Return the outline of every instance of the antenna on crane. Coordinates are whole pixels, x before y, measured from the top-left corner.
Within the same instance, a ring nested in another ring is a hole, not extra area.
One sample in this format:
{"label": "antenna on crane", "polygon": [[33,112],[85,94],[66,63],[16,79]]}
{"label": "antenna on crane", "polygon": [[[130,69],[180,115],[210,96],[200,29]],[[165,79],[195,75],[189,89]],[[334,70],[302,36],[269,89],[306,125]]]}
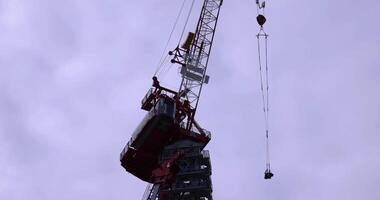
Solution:
{"label": "antenna on crane", "polygon": [[[263,109],[265,120],[265,125],[266,147],[266,169],[264,173],[264,179],[270,179],[275,175],[271,171],[270,161],[269,146],[269,79],[268,72],[269,74],[268,65],[268,47],[267,43],[268,39],[268,34],[264,30],[264,25],[266,21],[265,14],[265,9],[266,5],[265,1],[260,2],[260,0],[256,0],[257,10],[257,21],[260,27],[258,34],[256,35],[258,43],[258,51],[259,65],[261,86],[261,90],[263,105]],[[261,41],[264,40],[264,47],[261,46]],[[265,66],[265,75],[263,69]],[[261,57],[263,53],[264,58]]]}

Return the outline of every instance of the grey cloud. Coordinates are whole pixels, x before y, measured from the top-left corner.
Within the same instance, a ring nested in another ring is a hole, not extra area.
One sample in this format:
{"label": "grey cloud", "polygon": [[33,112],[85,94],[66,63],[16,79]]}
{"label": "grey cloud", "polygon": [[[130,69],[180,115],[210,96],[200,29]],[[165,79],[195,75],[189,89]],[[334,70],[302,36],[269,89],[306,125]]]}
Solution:
{"label": "grey cloud", "polygon": [[[379,151],[380,110],[379,85],[379,42],[378,13],[380,3],[368,0],[360,5],[352,1],[316,1],[310,2],[288,1],[268,2],[266,29],[269,33],[271,89],[271,150],[274,179],[268,182],[262,178],[265,165],[264,124],[259,89],[259,78],[257,66],[255,9],[252,1],[225,1],[211,57],[209,71],[211,82],[205,87],[198,113],[198,121],[213,133],[213,139],[209,147],[212,156],[214,193],[215,199],[346,199],[379,199],[380,194],[377,190],[380,160],[377,155]],[[118,154],[144,115],[138,104],[151,83],[151,78],[168,36],[180,2],[166,1],[140,1],[136,2],[116,0],[108,1],[0,1],[0,151],[0,199],[140,199],[146,185],[119,167]],[[161,80],[172,87],[178,84],[176,66]]]}

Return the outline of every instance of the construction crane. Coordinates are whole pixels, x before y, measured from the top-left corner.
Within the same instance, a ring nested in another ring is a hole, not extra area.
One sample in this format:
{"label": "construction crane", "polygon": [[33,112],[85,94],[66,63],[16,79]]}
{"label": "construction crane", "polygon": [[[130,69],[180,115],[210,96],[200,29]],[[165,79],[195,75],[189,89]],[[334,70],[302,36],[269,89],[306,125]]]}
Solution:
{"label": "construction crane", "polygon": [[212,200],[211,165],[209,152],[204,149],[211,139],[211,133],[200,126],[195,117],[203,85],[208,83],[210,77],[206,74],[218,19],[223,0],[204,0],[200,16],[195,31],[189,33],[187,38],[182,45],[169,52],[171,62],[179,65],[182,80],[178,91],[162,86],[156,76],[153,77],[152,87],[145,96],[142,101],[141,109],[148,111],[145,117],[135,131],[120,155],[121,165],[130,173],[149,184],[142,200],[174,200],[187,199]]}
{"label": "construction crane", "polygon": [[[189,33],[187,38],[182,45],[178,45],[173,51],[169,51],[168,55],[171,59],[171,63],[178,64],[180,68],[181,82],[178,91],[162,86],[156,75],[152,77],[153,83],[141,103],[141,109],[149,111],[134,132],[131,138],[120,154],[121,165],[130,173],[142,180],[149,183],[143,196],[143,200],[178,200],[182,199],[197,200],[212,200],[211,164],[209,152],[204,149],[211,139],[211,133],[200,126],[195,117],[203,86],[209,82],[209,77],[206,73],[218,20],[223,0],[204,0],[200,16],[195,31]],[[274,176],[270,168],[269,149],[269,92],[267,46],[268,34],[263,30],[266,19],[264,15],[265,2],[256,0],[257,8],[257,19],[260,29],[257,35],[258,45],[258,53],[263,109],[265,118],[266,150],[266,169],[264,173],[264,179],[270,179]],[[261,45],[261,40],[265,41],[265,46]],[[192,0],[191,11],[194,4],[194,0]],[[190,12],[185,23],[187,24],[189,18]],[[185,0],[180,10],[181,14]],[[181,40],[184,32],[182,30]]]}

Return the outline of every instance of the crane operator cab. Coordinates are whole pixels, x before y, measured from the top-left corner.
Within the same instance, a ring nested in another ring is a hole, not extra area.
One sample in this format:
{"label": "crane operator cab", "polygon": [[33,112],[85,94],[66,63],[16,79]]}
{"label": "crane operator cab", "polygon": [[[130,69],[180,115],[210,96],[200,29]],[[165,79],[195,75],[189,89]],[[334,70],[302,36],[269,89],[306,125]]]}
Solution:
{"label": "crane operator cab", "polygon": [[160,96],[157,102],[155,104],[153,109],[152,107],[152,111],[156,114],[154,115],[161,115],[174,119],[175,113],[175,104],[173,100],[165,95],[161,95],[163,96]]}
{"label": "crane operator cab", "polygon": [[142,180],[149,182],[151,179],[151,173],[158,164],[158,158],[163,148],[173,137],[174,131],[173,133],[175,110],[175,104],[173,99],[163,94],[161,94],[155,103],[139,125],[135,130],[130,140],[121,152],[120,157],[121,164],[126,170]]}

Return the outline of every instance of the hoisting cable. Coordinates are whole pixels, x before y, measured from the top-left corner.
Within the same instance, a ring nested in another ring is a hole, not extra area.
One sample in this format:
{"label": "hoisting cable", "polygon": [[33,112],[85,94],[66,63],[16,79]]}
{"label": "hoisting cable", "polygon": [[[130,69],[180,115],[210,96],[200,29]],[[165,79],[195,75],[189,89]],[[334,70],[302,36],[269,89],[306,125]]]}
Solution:
{"label": "hoisting cable", "polygon": [[170,62],[166,62],[170,59],[169,55],[166,55],[164,59],[161,64],[161,68],[159,72],[157,74],[158,77],[162,77],[162,75],[167,69],[168,71],[167,67],[169,66]]}
{"label": "hoisting cable", "polygon": [[[182,30],[181,35],[178,41],[177,48],[179,47],[182,40],[183,36],[188,24],[190,17],[192,13],[195,2],[195,0],[192,0],[192,2],[188,13],[187,16],[185,23]],[[170,65],[166,65],[169,67],[165,70],[163,68],[162,72],[163,70],[164,76],[169,72],[167,71],[171,71],[169,70],[174,66],[172,62]]]}
{"label": "hoisting cable", "polygon": [[[156,70],[155,77],[158,73],[158,76],[161,76],[161,73],[165,73],[165,75],[166,75],[173,65],[172,64],[168,64],[164,65],[165,62],[169,57],[167,54],[164,59],[161,62],[158,69]],[[176,46],[179,46],[182,39],[187,26],[195,3],[195,0],[192,0],[192,2],[188,13],[186,19],[184,26],[182,30],[181,35],[178,41],[178,45]],[[173,30],[171,34],[172,35],[175,27],[178,22],[178,20],[182,13],[186,0],[184,0],[179,13],[176,20],[175,26],[173,26]],[[163,54],[164,55],[167,49],[169,42],[168,42],[166,46],[165,50]]]}
{"label": "hoisting cable", "polygon": [[167,69],[163,69],[161,74],[160,75],[161,79],[164,79],[172,67],[173,67],[174,63],[169,63],[164,67]]}
{"label": "hoisting cable", "polygon": [[178,42],[178,46],[179,46],[184,34],[186,28],[190,18],[192,11],[194,6],[195,0],[192,0],[192,3],[186,19],[185,25],[184,26],[180,37]]}
{"label": "hoisting cable", "polygon": [[[270,179],[273,177],[273,173],[271,171],[270,161],[269,142],[269,129],[270,131],[269,122],[269,80],[268,57],[268,34],[264,30],[264,26],[266,19],[264,15],[265,11],[265,5],[266,7],[265,1],[263,2],[256,0],[257,10],[257,21],[260,26],[260,29],[257,35],[256,35],[258,43],[258,50],[259,68],[260,74],[261,90],[263,105],[263,109],[265,121],[265,126],[266,148],[266,167],[264,179]],[[266,59],[262,60],[262,51],[264,47],[264,54],[265,58]],[[261,47],[261,40],[264,40],[265,42],[263,47]],[[265,78],[263,71],[263,64],[265,68]]]}
{"label": "hoisting cable", "polygon": [[[179,19],[182,14],[186,1],[187,0],[183,0],[183,2],[177,15],[176,19],[174,23],[168,39],[166,43],[165,47],[160,58],[160,59],[157,64],[157,68],[154,74],[154,76],[156,76],[162,68],[163,64],[167,58],[168,57],[167,50],[167,49],[172,38],[174,32],[177,26]],[[166,56],[164,55],[166,54]],[[164,57],[165,56],[165,59]]]}

